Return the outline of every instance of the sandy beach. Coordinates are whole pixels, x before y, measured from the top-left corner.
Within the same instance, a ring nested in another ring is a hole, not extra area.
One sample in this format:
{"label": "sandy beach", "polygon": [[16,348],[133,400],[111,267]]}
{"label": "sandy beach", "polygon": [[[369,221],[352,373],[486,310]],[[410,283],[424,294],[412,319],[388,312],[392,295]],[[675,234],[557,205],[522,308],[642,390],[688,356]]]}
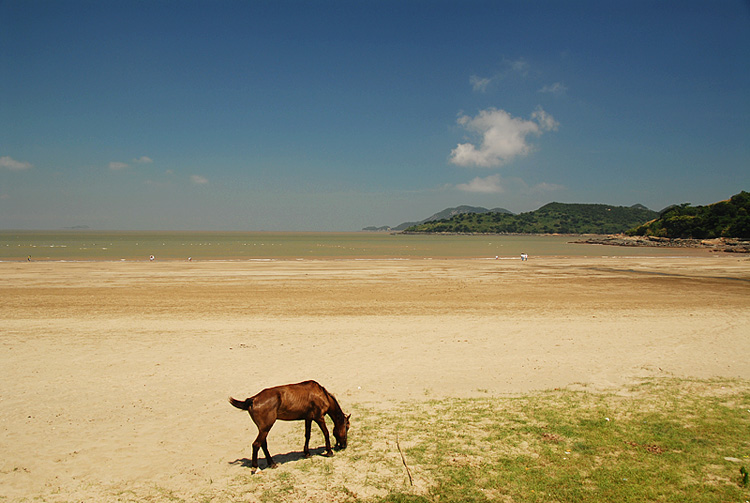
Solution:
{"label": "sandy beach", "polygon": [[[249,418],[226,403],[229,394],[242,399],[270,386],[314,378],[336,395],[347,413],[353,406],[386,407],[391,403],[436,398],[504,395],[554,388],[618,389],[639,379],[653,376],[750,378],[750,260],[744,256],[700,253],[683,257],[549,258],[518,260],[332,260],[245,262],[0,262],[0,359],[3,368],[0,383],[0,500],[122,501],[145,490],[153,501],[170,500],[155,487],[181,495],[207,494],[250,470],[236,461],[248,457],[256,431]],[[301,449],[302,424],[281,423],[274,427],[272,451],[282,453]],[[336,456],[337,470],[347,470],[345,454]]]}

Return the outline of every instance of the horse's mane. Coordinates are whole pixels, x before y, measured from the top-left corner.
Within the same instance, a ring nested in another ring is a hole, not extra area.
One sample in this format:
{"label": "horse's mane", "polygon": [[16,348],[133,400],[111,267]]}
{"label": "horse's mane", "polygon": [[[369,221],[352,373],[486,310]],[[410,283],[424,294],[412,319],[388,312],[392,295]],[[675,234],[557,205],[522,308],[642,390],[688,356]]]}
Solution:
{"label": "horse's mane", "polygon": [[345,416],[337,400],[334,395],[329,392],[324,388],[323,388],[331,404],[331,412],[335,415],[342,419]]}

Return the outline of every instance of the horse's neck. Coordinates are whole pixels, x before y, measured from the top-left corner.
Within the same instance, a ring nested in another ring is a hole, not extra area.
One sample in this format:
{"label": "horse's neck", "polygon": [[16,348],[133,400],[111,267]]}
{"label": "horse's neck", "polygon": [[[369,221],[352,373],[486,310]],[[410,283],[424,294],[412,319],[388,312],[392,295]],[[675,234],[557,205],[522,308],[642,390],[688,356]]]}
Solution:
{"label": "horse's neck", "polygon": [[329,407],[328,414],[333,420],[336,424],[344,419],[344,414],[342,410],[335,397],[327,392],[329,400]]}

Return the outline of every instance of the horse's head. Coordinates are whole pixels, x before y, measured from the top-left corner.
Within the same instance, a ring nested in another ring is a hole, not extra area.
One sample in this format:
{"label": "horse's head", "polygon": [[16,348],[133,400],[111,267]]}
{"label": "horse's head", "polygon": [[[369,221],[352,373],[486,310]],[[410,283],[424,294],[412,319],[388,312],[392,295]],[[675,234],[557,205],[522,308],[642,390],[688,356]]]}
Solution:
{"label": "horse's head", "polygon": [[352,414],[343,416],[343,421],[339,421],[334,425],[333,434],[336,439],[336,449],[345,449],[347,446],[347,436],[350,425],[349,419]]}

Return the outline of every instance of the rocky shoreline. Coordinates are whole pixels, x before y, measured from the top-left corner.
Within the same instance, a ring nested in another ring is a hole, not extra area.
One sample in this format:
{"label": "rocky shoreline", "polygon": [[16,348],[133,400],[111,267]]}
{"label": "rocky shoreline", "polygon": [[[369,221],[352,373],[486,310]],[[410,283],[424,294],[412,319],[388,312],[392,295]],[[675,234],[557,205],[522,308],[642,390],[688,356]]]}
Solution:
{"label": "rocky shoreline", "polygon": [[750,253],[750,241],[736,238],[720,238],[703,240],[699,239],[674,239],[651,236],[608,235],[606,236],[592,236],[572,242],[579,244],[597,244],[615,246],[660,247],[683,248],[703,248],[717,252],[740,253]]}

